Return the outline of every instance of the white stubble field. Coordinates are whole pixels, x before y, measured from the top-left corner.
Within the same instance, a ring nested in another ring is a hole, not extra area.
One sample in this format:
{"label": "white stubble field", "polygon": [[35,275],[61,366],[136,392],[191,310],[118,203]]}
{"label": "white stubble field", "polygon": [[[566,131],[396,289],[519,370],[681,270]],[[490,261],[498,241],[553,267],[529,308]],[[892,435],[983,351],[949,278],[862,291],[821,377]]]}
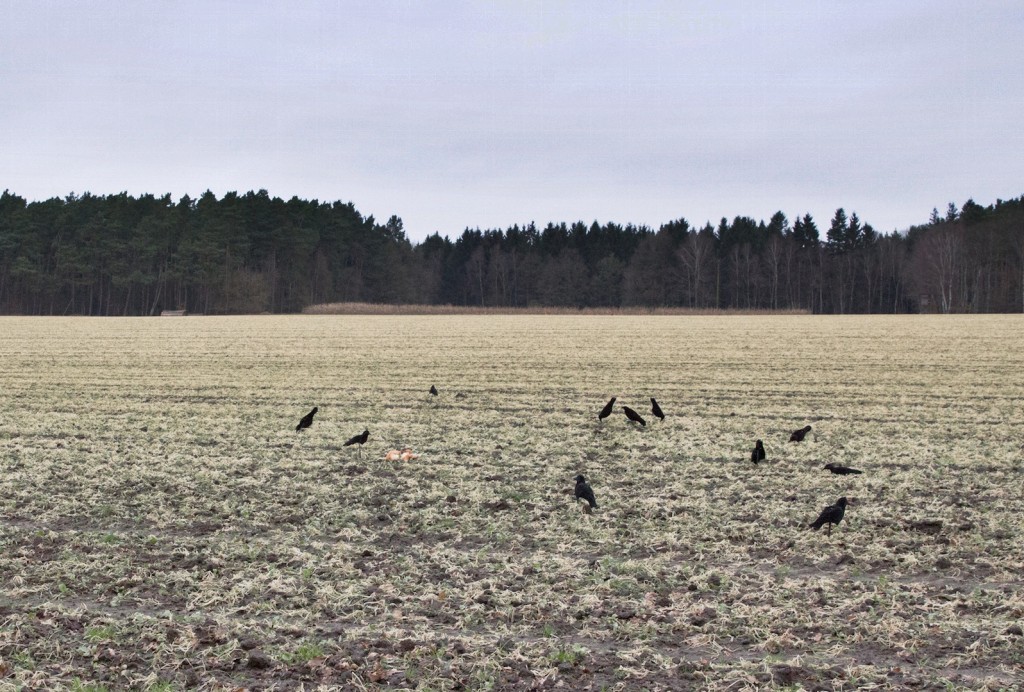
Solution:
{"label": "white stubble field", "polygon": [[[732,316],[265,316],[170,318],[0,318],[0,688],[161,689],[419,688],[424,689],[751,689],[773,685],[825,689],[1012,686],[1021,680],[1024,661],[1024,318],[1019,316],[905,317]],[[841,495],[852,500],[832,538],[805,526]],[[612,394],[648,417],[647,429],[636,429],[620,412],[598,425],[596,414]],[[575,474],[589,478],[601,506],[587,516],[572,501]],[[421,457],[409,463],[383,462],[385,451],[409,446]],[[856,467],[864,474],[839,478],[820,469],[829,460]],[[755,439],[764,439],[769,461],[755,468],[747,459]],[[362,453],[341,444],[366,427],[372,433]],[[297,420],[315,404],[320,410],[311,429],[295,433]],[[812,424],[805,443],[787,443],[790,431]],[[648,416],[653,395],[668,415],[664,423]]]}

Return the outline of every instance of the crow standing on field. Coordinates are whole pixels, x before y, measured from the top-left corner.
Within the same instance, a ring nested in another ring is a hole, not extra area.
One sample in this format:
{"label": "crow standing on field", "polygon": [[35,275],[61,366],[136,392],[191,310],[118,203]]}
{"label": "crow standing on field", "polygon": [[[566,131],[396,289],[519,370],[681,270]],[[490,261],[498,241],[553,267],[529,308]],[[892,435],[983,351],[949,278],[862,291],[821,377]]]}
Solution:
{"label": "crow standing on field", "polygon": [[847,497],[841,497],[832,505],[826,506],[822,511],[815,522],[811,524],[809,528],[813,530],[818,530],[822,525],[826,525],[828,535],[830,535],[832,525],[838,525],[844,516],[847,503]]}
{"label": "crow standing on field", "polygon": [[862,471],[852,468],[833,463],[828,463],[822,468],[830,471],[832,473],[838,475],[862,474]]}
{"label": "crow standing on field", "polygon": [[665,416],[661,408],[654,397],[651,397],[652,409],[652,414],[661,420],[664,420]]}
{"label": "crow standing on field", "polygon": [[792,433],[789,442],[801,442],[805,439],[806,434],[812,430],[812,426],[808,425],[803,428],[795,431]]}
{"label": "crow standing on field", "polygon": [[369,433],[368,429],[364,429],[363,433],[358,435],[354,436],[345,442],[343,446],[350,446],[354,444],[359,444],[359,452],[361,457],[362,445],[364,445],[368,439]]}
{"label": "crow standing on field", "polygon": [[308,428],[312,425],[314,416],[318,411],[318,407],[314,407],[310,412],[301,418],[295,429],[297,432],[303,429]]}
{"label": "crow standing on field", "polygon": [[641,426],[646,427],[646,422],[636,411],[631,408],[627,406],[621,406],[626,416],[629,420],[640,424]]}
{"label": "crow standing on field", "polygon": [[593,490],[583,475],[577,475],[575,479],[576,483],[574,493],[577,504],[581,499],[586,501],[589,506],[585,509],[589,513],[590,509],[597,508],[596,498]]}
{"label": "crow standing on field", "polygon": [[431,385],[429,392],[431,395],[436,396],[438,395],[438,391],[434,385]]}
{"label": "crow standing on field", "polygon": [[600,421],[606,418],[612,413],[614,404],[617,398],[613,396],[599,413],[598,416],[599,421]]}
{"label": "crow standing on field", "polygon": [[751,453],[751,460],[755,465],[766,459],[766,453],[761,439],[757,439],[755,445],[755,446]]}

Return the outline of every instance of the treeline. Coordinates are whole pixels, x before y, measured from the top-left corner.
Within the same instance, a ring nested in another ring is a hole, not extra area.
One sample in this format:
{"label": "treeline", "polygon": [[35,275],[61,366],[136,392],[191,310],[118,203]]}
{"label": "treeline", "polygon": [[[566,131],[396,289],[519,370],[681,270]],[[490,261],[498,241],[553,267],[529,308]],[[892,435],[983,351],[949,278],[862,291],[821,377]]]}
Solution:
{"label": "treeline", "polygon": [[742,216],[697,228],[681,219],[653,228],[612,223],[527,225],[498,230],[467,229],[455,241],[435,234],[414,246],[396,215],[383,224],[362,215],[349,203],[277,198],[262,191],[172,200],[169,196],[85,195],[29,203],[6,190],[0,198],[0,313],[12,314],[150,315],[169,308],[201,313],[297,312],[309,304],[343,302],[471,305],[489,307],[615,307],[624,306],[804,310],[819,313],[946,312],[1019,312],[1024,310],[1024,197],[983,207],[969,199],[960,210],[951,202],[943,215],[934,209],[929,222],[900,233],[881,234],[842,208],[822,226],[807,213],[791,220],[779,211],[766,223]]}

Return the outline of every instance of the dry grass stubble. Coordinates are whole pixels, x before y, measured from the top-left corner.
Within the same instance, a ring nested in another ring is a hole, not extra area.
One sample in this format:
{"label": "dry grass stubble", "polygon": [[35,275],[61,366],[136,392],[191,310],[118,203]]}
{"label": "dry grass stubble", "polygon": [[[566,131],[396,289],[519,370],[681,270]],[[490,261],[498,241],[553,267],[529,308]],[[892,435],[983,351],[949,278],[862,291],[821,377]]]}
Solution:
{"label": "dry grass stubble", "polygon": [[[415,687],[426,689],[540,688],[564,683],[575,689],[745,689],[774,685],[812,688],[1009,687],[1021,670],[1022,456],[1024,325],[1018,317],[813,317],[521,316],[303,317],[174,319],[0,319],[0,613],[0,688],[78,687],[84,689]],[[640,431],[627,424],[620,411],[600,426],[595,413],[612,394],[646,414],[655,395],[669,417]],[[804,529],[819,509],[844,494],[854,501],[832,539]],[[588,517],[572,504],[572,477],[580,471],[592,482],[601,507]],[[829,459],[863,468],[864,476],[835,478],[819,469]],[[409,445],[423,456],[411,464],[385,464],[384,451]],[[372,432],[362,458],[341,443],[365,427]],[[745,460],[757,437],[765,439],[769,462],[756,468]],[[296,435],[294,424],[314,403],[321,408],[312,429]],[[787,445],[788,433],[806,422],[815,427],[807,443]]]}

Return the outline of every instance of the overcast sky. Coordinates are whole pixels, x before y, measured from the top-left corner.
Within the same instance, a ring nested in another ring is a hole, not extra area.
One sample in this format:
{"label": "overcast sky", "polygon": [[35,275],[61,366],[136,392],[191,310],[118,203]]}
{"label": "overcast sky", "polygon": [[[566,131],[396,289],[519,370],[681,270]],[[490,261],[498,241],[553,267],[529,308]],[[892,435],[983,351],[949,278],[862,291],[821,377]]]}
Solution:
{"label": "overcast sky", "polygon": [[839,205],[884,232],[927,221],[931,209],[972,197],[982,205],[1024,194],[1024,7],[1018,2],[928,0],[710,1],[557,0],[466,2],[181,2],[0,0],[0,186],[34,201],[73,192],[192,195],[266,189],[274,196],[347,201],[381,221],[397,213],[414,241],[436,231],[455,237],[466,227],[503,228],[516,223],[582,220],[657,225],[683,216],[696,226],[741,214],[767,220],[775,211],[811,215],[824,227]]}

